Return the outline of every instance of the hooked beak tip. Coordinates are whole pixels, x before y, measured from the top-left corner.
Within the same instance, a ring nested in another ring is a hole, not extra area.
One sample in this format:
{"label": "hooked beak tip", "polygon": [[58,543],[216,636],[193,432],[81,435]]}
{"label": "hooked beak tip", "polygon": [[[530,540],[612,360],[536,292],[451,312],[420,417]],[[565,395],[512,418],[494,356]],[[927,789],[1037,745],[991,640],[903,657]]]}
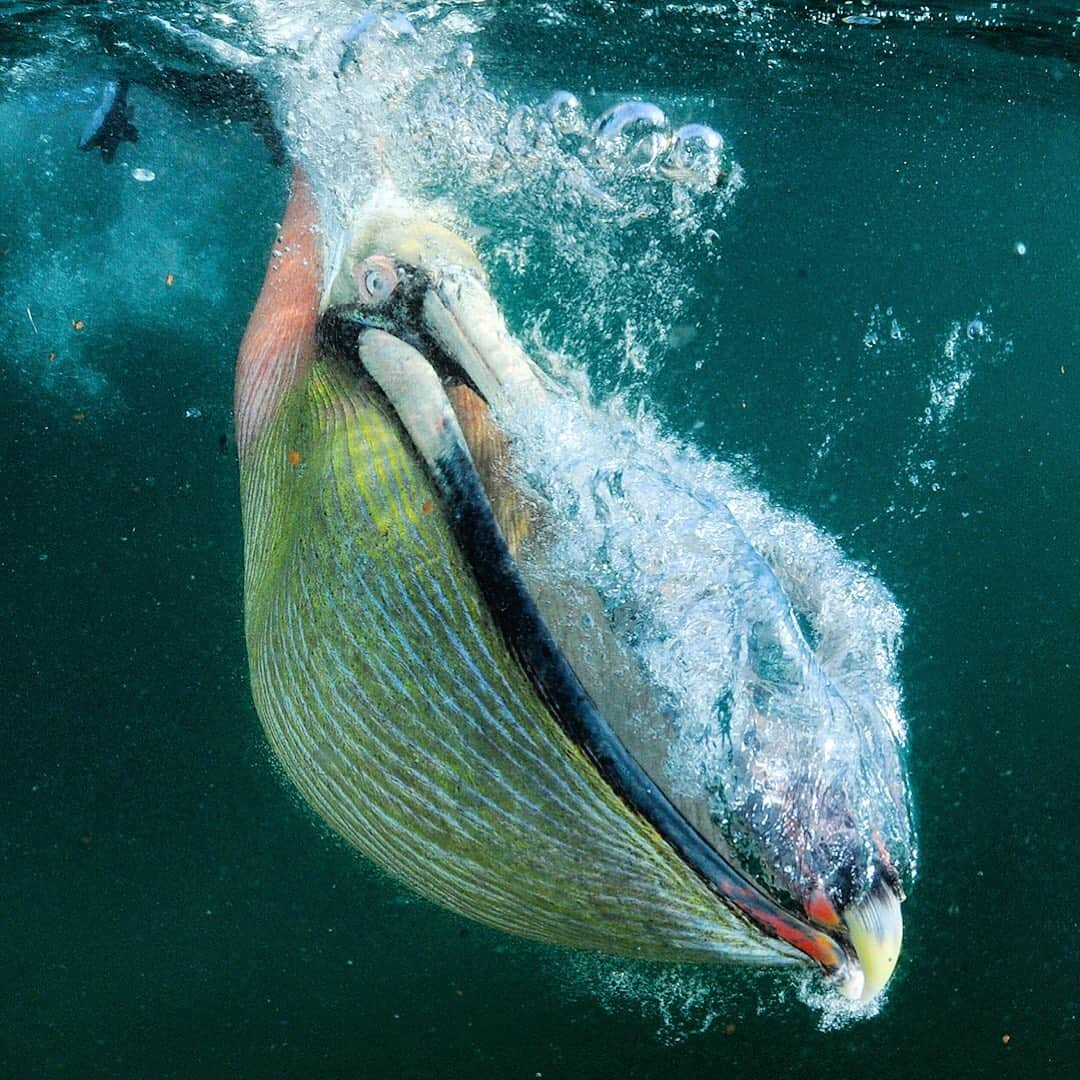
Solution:
{"label": "hooked beak tip", "polygon": [[902,943],[903,927],[900,896],[882,881],[866,896],[843,910],[842,917],[859,964],[839,986],[840,991],[851,1000],[869,1002],[879,995],[890,980],[898,960]]}

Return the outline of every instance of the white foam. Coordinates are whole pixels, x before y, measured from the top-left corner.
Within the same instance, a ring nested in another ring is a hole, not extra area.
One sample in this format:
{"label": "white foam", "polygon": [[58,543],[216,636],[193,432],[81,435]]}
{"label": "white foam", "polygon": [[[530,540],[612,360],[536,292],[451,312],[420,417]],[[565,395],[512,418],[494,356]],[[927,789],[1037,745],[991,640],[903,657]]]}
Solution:
{"label": "white foam", "polygon": [[[791,856],[791,830],[802,829],[807,845],[835,835],[832,800],[839,796],[855,819],[853,843],[869,875],[875,854],[871,835],[880,835],[901,872],[914,870],[901,751],[906,740],[896,668],[903,618],[887,589],[807,520],[779,509],[727,467],[662,434],[646,412],[615,402],[598,411],[566,397],[542,411],[504,418],[519,445],[527,481],[549,500],[561,528],[546,571],[553,581],[572,579],[598,589],[613,626],[628,640],[648,680],[666,704],[673,734],[661,783],[677,794],[708,801],[722,828],[736,828],[735,817],[754,831],[754,846],[784,881],[799,878]],[[804,792],[795,805],[792,791]]]}

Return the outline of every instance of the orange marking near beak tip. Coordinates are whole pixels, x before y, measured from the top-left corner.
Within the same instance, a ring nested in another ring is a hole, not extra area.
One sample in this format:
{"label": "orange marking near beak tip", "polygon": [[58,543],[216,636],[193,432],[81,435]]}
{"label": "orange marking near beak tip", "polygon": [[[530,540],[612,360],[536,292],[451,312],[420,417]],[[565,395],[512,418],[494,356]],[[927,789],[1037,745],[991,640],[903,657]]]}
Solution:
{"label": "orange marking near beak tip", "polygon": [[426,515],[431,513],[434,507],[434,504],[432,500],[428,500],[423,503],[422,508],[422,513]]}
{"label": "orange marking near beak tip", "polygon": [[287,455],[287,460],[289,464],[294,466],[299,465],[302,459],[302,456],[298,450],[290,450]]}
{"label": "orange marking near beak tip", "polygon": [[815,888],[811,893],[806,902],[805,908],[808,916],[819,924],[831,927],[836,927],[840,925],[840,918],[834,906],[821,888]]}

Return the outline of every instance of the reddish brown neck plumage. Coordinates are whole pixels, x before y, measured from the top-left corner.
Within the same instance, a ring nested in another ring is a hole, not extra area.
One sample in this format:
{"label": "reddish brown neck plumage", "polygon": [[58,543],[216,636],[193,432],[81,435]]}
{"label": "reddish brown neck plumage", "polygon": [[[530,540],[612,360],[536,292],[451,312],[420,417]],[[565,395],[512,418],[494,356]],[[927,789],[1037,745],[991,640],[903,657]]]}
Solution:
{"label": "reddish brown neck plumage", "polygon": [[307,374],[313,357],[322,273],[318,210],[306,176],[298,166],[293,169],[291,196],[259,296],[240,347],[236,372],[234,400],[237,443],[242,456],[282,400],[284,394]]}

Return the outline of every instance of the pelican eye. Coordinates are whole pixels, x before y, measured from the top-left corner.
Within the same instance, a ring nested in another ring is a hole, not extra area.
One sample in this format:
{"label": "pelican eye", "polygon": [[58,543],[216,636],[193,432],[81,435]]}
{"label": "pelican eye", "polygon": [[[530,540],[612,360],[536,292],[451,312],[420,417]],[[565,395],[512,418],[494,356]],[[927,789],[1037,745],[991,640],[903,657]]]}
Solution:
{"label": "pelican eye", "polygon": [[374,270],[369,270],[365,276],[365,288],[369,295],[374,299],[383,299],[389,294],[390,289],[385,277]]}
{"label": "pelican eye", "polygon": [[365,306],[380,307],[388,301],[398,284],[399,276],[392,260],[385,256],[377,255],[367,259],[357,267],[354,275],[357,285],[359,302]]}

